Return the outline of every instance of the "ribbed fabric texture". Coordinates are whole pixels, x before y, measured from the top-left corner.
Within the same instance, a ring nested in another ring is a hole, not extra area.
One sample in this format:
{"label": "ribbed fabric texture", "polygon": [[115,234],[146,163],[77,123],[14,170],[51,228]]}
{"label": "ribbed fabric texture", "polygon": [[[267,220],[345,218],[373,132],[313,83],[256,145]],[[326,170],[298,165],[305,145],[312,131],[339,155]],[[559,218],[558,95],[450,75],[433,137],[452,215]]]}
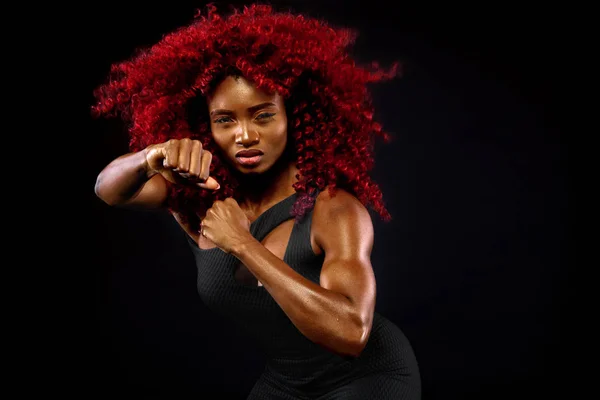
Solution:
{"label": "ribbed fabric texture", "polygon": [[[418,365],[408,340],[396,326],[379,314],[375,314],[372,331],[367,345],[359,358],[346,359],[330,352],[306,338],[293,324],[263,286],[251,286],[237,281],[234,274],[240,260],[218,248],[203,250],[188,236],[188,241],[195,257],[198,271],[197,286],[201,299],[210,309],[235,321],[263,348],[268,357],[267,366],[249,395],[248,399],[317,399],[321,400],[348,399],[420,399],[420,379]],[[315,256],[310,244],[311,211],[299,223],[295,222],[283,261],[300,274],[313,282],[318,283],[324,256]],[[293,194],[270,208],[251,223],[250,233],[261,242],[274,228],[293,217],[289,214],[297,196]]]}

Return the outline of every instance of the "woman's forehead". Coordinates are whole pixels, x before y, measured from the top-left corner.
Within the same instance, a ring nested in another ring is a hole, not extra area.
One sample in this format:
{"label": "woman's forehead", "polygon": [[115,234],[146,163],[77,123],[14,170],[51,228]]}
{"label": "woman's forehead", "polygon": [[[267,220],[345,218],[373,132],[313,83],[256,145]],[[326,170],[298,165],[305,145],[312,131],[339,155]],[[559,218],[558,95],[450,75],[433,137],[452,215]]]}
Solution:
{"label": "woman's forehead", "polygon": [[257,104],[271,102],[279,105],[281,101],[281,97],[276,93],[268,93],[262,90],[257,89],[254,84],[242,77],[237,77],[229,76],[219,83],[213,92],[208,98],[208,104],[211,109],[223,108],[250,107]]}

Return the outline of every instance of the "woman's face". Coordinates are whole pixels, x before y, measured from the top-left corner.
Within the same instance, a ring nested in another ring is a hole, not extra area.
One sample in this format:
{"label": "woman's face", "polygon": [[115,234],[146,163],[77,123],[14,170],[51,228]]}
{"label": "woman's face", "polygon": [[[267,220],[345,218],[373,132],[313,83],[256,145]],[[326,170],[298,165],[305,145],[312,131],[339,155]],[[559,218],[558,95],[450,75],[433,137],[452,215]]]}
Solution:
{"label": "woman's face", "polygon": [[213,139],[231,165],[242,173],[263,173],[271,168],[284,152],[287,142],[287,119],[282,98],[277,94],[268,94],[260,91],[248,81],[242,77],[235,77],[229,76],[220,83],[208,99],[209,115]]}

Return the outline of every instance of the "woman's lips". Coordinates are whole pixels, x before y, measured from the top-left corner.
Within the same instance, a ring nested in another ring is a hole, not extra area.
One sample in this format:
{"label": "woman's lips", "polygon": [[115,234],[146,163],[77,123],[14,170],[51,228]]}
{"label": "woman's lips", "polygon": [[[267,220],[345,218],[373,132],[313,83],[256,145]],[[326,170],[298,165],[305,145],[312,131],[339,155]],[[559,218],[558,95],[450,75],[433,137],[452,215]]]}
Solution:
{"label": "woman's lips", "polygon": [[251,166],[256,165],[261,161],[262,157],[262,155],[255,155],[257,156],[246,157],[240,156],[236,156],[236,158],[240,164],[244,165],[245,166]]}
{"label": "woman's lips", "polygon": [[262,160],[263,152],[259,149],[245,149],[237,152],[236,157],[239,163],[245,166],[253,166],[258,164]]}

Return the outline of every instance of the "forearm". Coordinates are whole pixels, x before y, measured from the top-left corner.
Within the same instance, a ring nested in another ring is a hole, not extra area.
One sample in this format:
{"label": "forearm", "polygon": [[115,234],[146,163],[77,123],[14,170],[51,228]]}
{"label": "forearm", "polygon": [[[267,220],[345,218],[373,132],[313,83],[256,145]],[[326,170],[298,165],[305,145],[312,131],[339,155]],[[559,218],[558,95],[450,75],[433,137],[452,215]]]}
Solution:
{"label": "forearm", "polygon": [[231,251],[258,279],[298,329],[309,339],[343,356],[357,356],[362,351],[369,328],[358,314],[350,299],[343,295],[324,288],[300,275],[256,240],[250,240]]}
{"label": "forearm", "polygon": [[149,173],[144,152],[140,151],[122,156],[114,160],[101,171],[97,178],[95,186],[95,192],[98,197],[108,204],[113,205],[122,204],[128,200],[141,189],[154,173]]}

